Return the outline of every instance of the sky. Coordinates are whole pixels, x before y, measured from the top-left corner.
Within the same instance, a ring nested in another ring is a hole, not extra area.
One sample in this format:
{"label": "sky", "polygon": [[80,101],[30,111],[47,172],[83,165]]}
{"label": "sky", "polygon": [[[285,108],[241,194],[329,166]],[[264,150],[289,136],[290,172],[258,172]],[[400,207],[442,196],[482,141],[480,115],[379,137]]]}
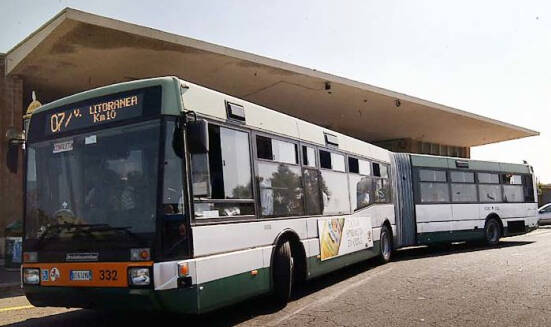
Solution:
{"label": "sky", "polygon": [[0,52],[6,52],[64,8],[69,7],[245,51],[356,80],[464,110],[538,131],[540,136],[471,148],[471,158],[519,163],[525,160],[532,164],[540,182],[551,183],[551,1],[441,1],[437,0],[399,1],[330,1],[237,1],[132,1],[0,0]]}

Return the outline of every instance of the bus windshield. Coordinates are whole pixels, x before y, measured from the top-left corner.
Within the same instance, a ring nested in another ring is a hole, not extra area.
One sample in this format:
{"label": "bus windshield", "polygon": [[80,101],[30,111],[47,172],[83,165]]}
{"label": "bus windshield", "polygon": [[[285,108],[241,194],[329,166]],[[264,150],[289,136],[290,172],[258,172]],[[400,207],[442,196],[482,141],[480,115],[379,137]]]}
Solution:
{"label": "bus windshield", "polygon": [[26,239],[86,240],[114,240],[131,237],[143,239],[152,238],[155,232],[160,126],[159,120],[100,130],[88,133],[28,144],[26,191],[26,206],[25,235]]}

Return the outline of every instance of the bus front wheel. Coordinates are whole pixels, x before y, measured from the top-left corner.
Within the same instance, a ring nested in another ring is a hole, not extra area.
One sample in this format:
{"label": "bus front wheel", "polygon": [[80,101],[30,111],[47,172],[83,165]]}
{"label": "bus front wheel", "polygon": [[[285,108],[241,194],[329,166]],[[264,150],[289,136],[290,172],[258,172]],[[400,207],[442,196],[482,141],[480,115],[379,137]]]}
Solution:
{"label": "bus front wheel", "polygon": [[273,271],[274,291],[274,297],[278,305],[285,305],[290,299],[293,281],[294,268],[293,259],[291,251],[291,247],[289,241],[285,241],[276,248],[275,254]]}
{"label": "bus front wheel", "polygon": [[379,261],[383,264],[387,263],[391,260],[392,252],[392,235],[390,230],[387,225],[383,225],[381,229],[380,240],[380,246]]}
{"label": "bus front wheel", "polygon": [[498,221],[494,218],[490,218],[486,223],[486,225],[484,229],[485,239],[486,243],[491,246],[495,246],[498,244],[501,237],[501,228]]}

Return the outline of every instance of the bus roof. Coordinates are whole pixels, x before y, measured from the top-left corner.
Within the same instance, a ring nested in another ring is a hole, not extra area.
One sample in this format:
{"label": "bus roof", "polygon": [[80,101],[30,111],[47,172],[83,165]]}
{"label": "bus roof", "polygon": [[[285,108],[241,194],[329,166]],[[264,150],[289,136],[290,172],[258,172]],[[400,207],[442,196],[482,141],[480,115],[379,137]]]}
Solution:
{"label": "bus roof", "polygon": [[500,162],[476,160],[461,158],[448,157],[428,155],[411,154],[411,158],[412,166],[423,167],[443,168],[448,169],[455,169],[480,171],[504,172],[509,173],[531,173],[530,166],[527,164],[504,163]]}
{"label": "bus roof", "polygon": [[[170,76],[139,80],[114,84],[71,95],[44,105],[36,110],[33,115],[42,112],[85,100],[121,92],[152,86],[161,85],[163,90],[162,101],[162,114],[169,115],[179,115],[183,108],[187,111],[193,111],[203,116],[227,122],[226,101],[243,106],[246,118],[245,125],[253,129],[323,146],[325,145],[325,134],[330,134],[337,137],[339,150],[382,161],[389,162],[389,152],[384,149],[348,136],[313,124],[232,96],[228,95]],[[183,104],[180,100],[181,87],[184,87]]]}

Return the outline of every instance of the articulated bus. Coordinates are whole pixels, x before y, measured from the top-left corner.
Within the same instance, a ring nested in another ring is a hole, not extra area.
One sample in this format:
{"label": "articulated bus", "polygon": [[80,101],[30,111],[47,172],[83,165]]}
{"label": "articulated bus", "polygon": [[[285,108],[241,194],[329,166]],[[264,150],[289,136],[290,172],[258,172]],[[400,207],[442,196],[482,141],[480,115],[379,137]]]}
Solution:
{"label": "articulated bus", "polygon": [[445,242],[481,240],[495,246],[501,237],[525,233],[537,228],[537,209],[534,176],[531,166],[422,155],[392,153],[370,144],[278,112],[172,77],[164,77],[111,85],[70,96],[43,106],[33,113],[25,142],[26,176],[22,283],[26,296],[33,305],[92,308],[158,310],[186,313],[203,313],[261,294],[271,294],[280,305],[287,302],[296,284],[375,256],[385,263],[391,259],[392,251],[400,247]]}

